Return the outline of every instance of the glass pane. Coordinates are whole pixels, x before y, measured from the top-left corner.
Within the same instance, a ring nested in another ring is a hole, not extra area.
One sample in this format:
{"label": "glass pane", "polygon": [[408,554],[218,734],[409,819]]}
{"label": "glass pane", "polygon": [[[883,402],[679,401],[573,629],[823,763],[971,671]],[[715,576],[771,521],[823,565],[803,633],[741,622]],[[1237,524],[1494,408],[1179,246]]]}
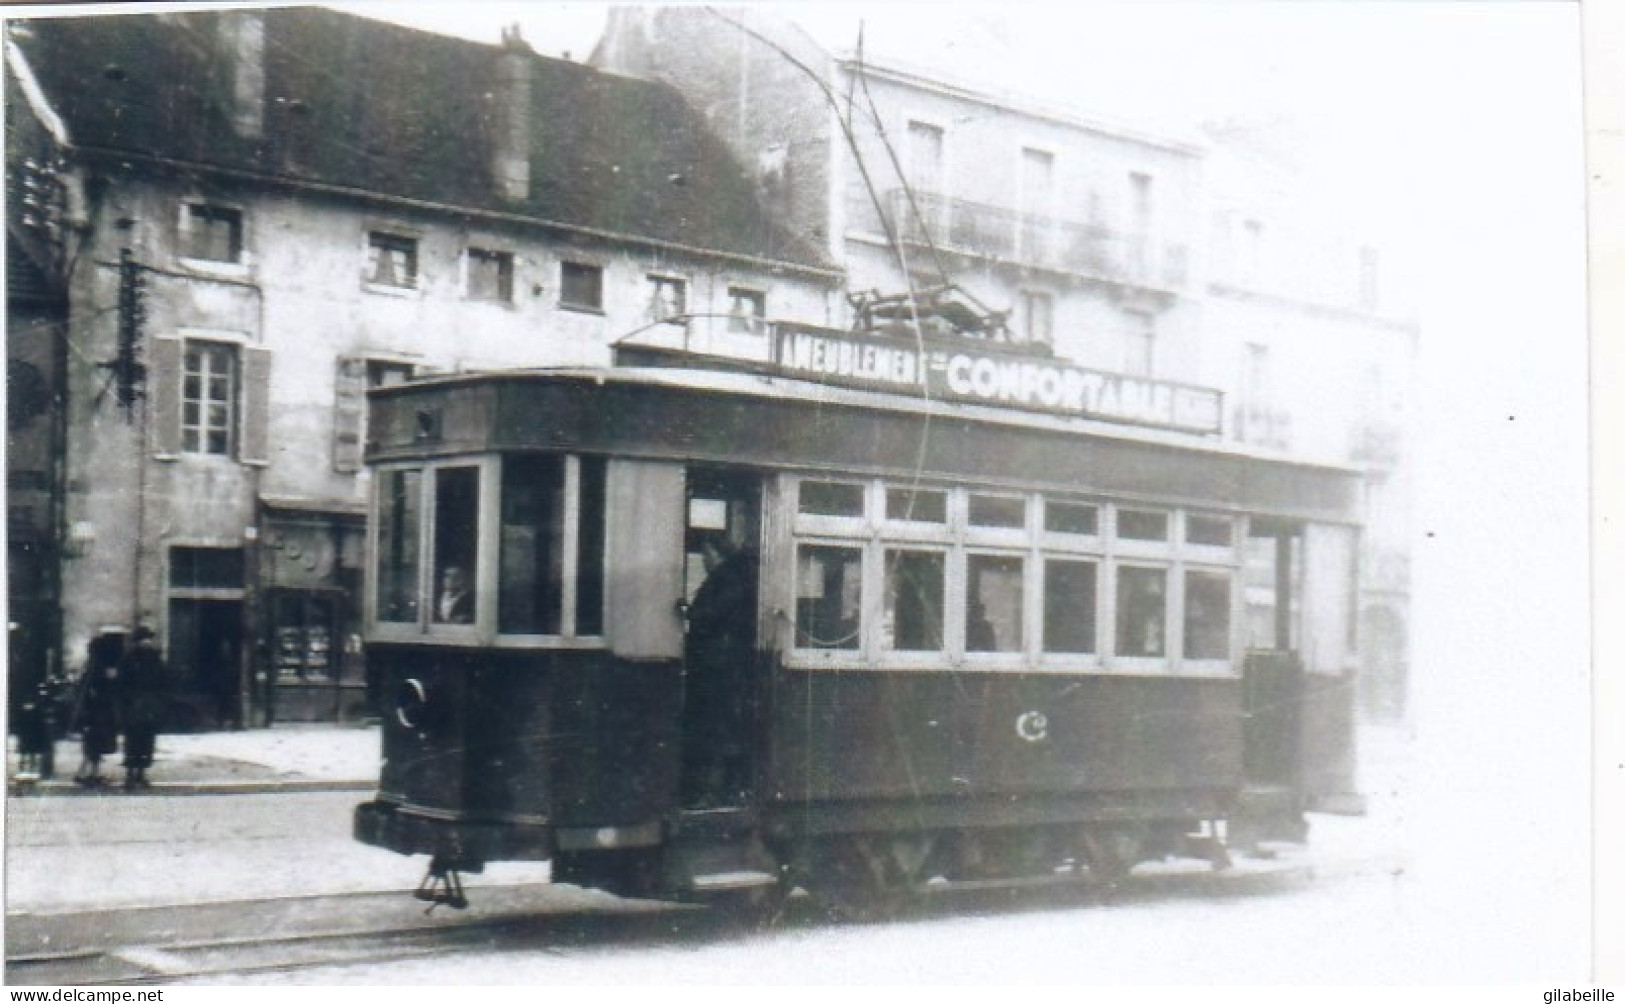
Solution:
{"label": "glass pane", "polygon": [[604,593],[606,462],[603,458],[582,458],[580,465],[580,505],[579,509],[576,605],[576,635],[602,635],[604,628]]}
{"label": "glass pane", "polygon": [[864,487],[858,484],[812,481],[805,481],[800,484],[799,501],[799,511],[805,514],[860,517],[864,514]]}
{"label": "glass pane", "polygon": [[376,562],[376,599],[378,620],[389,622],[416,622],[418,618],[418,587],[421,472],[415,471],[387,471],[380,475],[378,482],[378,536]]}
{"label": "glass pane", "polygon": [[1119,510],[1117,536],[1123,539],[1154,541],[1166,541],[1168,537],[1168,514],[1162,512],[1131,510]]}
{"label": "glass pane", "polygon": [[1162,569],[1131,567],[1119,567],[1117,579],[1117,654],[1125,656],[1148,657],[1162,657],[1166,650],[1166,571]]}
{"label": "glass pane", "polygon": [[1091,505],[1050,501],[1045,502],[1045,529],[1051,532],[1087,535],[1094,535],[1098,533],[1098,506]]}
{"label": "glass pane", "polygon": [[1021,652],[1023,645],[1023,558],[1012,556],[974,554],[967,557],[966,650],[970,652]]}
{"label": "glass pane", "polygon": [[438,623],[469,624],[475,621],[476,605],[479,470],[474,467],[457,467],[438,470],[435,477],[434,563],[436,590],[432,620]]}
{"label": "glass pane", "polygon": [[804,648],[854,650],[859,647],[860,627],[862,554],[860,548],[806,544],[799,549],[797,558],[796,601],[796,647]]}
{"label": "glass pane", "polygon": [[[504,459],[500,538],[498,630],[502,632],[525,634],[561,634],[564,547],[565,459],[557,455],[510,457]],[[601,528],[602,508],[600,504],[599,519]]]}
{"label": "glass pane", "polygon": [[886,494],[887,518],[893,520],[921,522],[941,524],[946,523],[947,492],[939,490],[919,490],[888,488]]}
{"label": "glass pane", "polygon": [[1227,572],[1204,570],[1186,570],[1185,582],[1184,656],[1188,659],[1224,659],[1229,657],[1230,605],[1230,576]]}
{"label": "glass pane", "polygon": [[885,617],[883,647],[898,651],[940,651],[943,647],[944,581],[945,557],[941,552],[887,551],[885,568]]}
{"label": "glass pane", "polygon": [[1186,542],[1192,544],[1228,547],[1232,545],[1232,531],[1233,521],[1227,517],[1219,517],[1195,515],[1186,515]]}
{"label": "glass pane", "polygon": [[1096,620],[1097,566],[1093,562],[1048,560],[1045,565],[1044,604],[1044,649],[1048,652],[1075,653],[1092,653],[1096,651]]}
{"label": "glass pane", "polygon": [[1025,526],[1025,516],[1026,506],[1024,498],[973,494],[970,498],[970,523],[976,526],[1010,528],[1020,528]]}

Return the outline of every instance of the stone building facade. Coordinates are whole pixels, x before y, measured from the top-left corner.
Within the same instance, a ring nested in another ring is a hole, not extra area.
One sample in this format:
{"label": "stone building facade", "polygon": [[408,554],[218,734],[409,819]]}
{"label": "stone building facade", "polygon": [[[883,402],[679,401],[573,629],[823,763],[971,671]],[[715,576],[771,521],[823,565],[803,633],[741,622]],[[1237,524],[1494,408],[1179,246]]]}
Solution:
{"label": "stone building facade", "polygon": [[[534,54],[515,33],[499,46],[474,44],[315,8],[12,21],[8,26],[8,178],[30,163],[56,194],[54,232],[8,218],[8,262],[21,261],[23,240],[47,250],[26,260],[40,280],[8,298],[8,362],[40,372],[48,405],[32,421],[10,424],[9,504],[14,519],[27,508],[41,551],[11,550],[12,622],[26,624],[40,668],[76,669],[91,638],[147,624],[157,629],[179,684],[175,713],[200,725],[356,717],[367,712],[359,624],[366,476],[362,468],[366,388],[433,373],[498,367],[608,364],[621,345],[765,357],[767,317],[828,324],[839,307],[839,276],[822,250],[781,227],[742,168],[674,90]],[[33,561],[48,588],[37,612],[14,599]],[[38,483],[39,500],[16,489]]]}

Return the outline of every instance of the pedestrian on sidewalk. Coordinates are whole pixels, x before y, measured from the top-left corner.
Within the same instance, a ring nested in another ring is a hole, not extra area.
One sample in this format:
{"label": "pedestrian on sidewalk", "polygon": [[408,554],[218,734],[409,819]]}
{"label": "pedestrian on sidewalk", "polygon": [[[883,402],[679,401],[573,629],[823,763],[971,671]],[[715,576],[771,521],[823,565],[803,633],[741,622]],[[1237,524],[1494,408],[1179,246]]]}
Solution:
{"label": "pedestrian on sidewalk", "polygon": [[158,649],[154,632],[144,625],[136,629],[132,638],[133,646],[125,654],[119,666],[119,691],[121,696],[124,742],[125,790],[151,787],[146,775],[153,762],[156,739],[165,705],[167,668]]}
{"label": "pedestrian on sidewalk", "polygon": [[76,783],[88,787],[99,787],[106,782],[101,775],[101,759],[116,752],[118,748],[119,665],[123,647],[119,634],[106,633],[98,636],[89,643],[86,664],[79,681],[75,712],[75,727],[80,731],[82,756],[81,765],[74,779]]}

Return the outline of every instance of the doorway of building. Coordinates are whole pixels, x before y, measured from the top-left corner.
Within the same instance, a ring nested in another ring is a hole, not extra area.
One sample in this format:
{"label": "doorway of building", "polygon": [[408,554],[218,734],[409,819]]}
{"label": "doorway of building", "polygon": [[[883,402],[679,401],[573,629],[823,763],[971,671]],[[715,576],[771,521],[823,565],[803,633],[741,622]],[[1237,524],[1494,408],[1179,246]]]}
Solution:
{"label": "doorway of building", "polygon": [[243,649],[243,603],[239,600],[172,599],[169,620],[169,658],[171,675],[176,692],[172,695],[170,728],[181,730],[204,728],[240,728],[242,724],[241,677]]}
{"label": "doorway of building", "polygon": [[686,809],[737,807],[748,803],[753,795],[761,707],[764,688],[757,650],[762,485],[759,474],[711,468],[694,468],[689,471],[686,497],[685,570],[686,622],[684,672],[682,802]]}

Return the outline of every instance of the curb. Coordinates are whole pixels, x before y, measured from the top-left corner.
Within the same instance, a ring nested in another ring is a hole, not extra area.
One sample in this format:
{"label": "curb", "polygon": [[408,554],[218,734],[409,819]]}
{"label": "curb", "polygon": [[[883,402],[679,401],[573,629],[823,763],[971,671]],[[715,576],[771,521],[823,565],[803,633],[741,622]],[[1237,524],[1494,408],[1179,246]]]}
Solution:
{"label": "curb", "polygon": [[132,797],[329,792],[371,792],[377,789],[377,780],[332,780],[300,778],[239,781],[158,781],[139,791],[127,792],[118,782],[99,788],[85,788],[70,781],[12,782],[7,787],[7,797],[90,797],[107,796]]}

